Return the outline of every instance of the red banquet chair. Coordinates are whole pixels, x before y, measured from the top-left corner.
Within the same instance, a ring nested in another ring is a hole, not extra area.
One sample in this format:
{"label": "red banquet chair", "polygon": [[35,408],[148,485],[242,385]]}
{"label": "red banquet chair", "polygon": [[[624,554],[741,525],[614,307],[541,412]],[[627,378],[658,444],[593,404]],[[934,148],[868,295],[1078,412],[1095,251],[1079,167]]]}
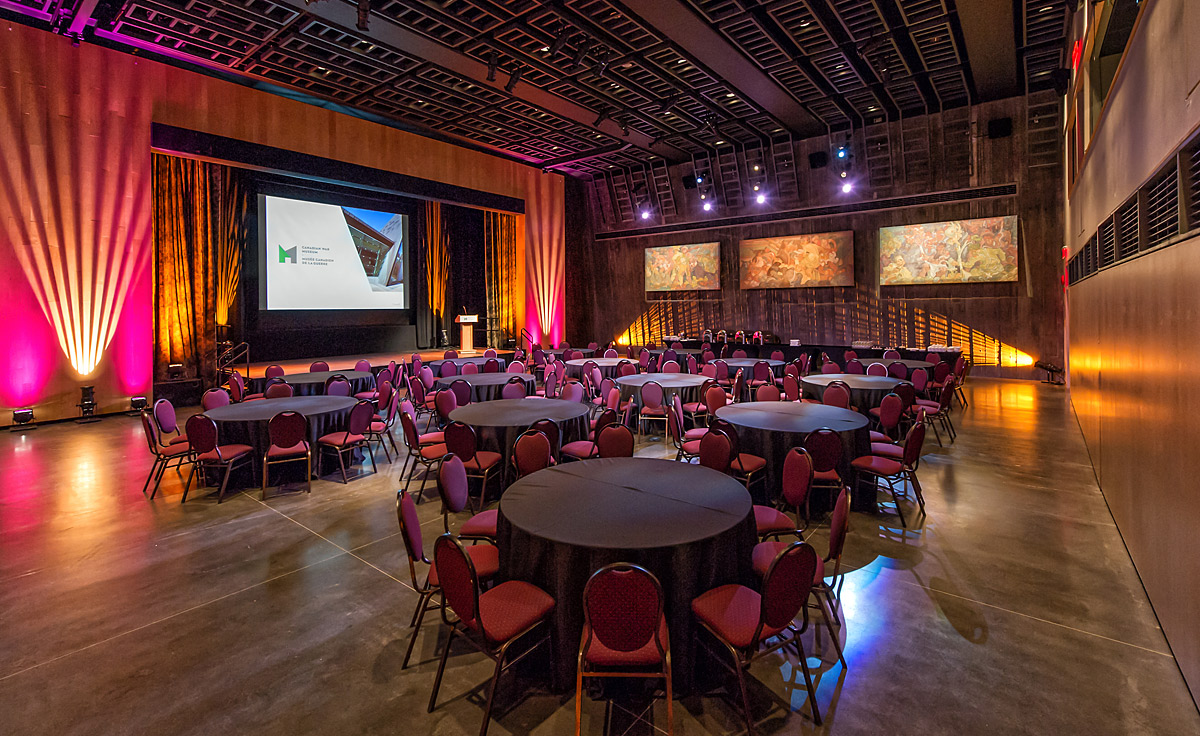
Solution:
{"label": "red banquet chair", "polygon": [[482,355],[486,359],[494,359],[498,357],[497,351],[493,348],[487,348]]}
{"label": "red banquet chair", "polygon": [[460,374],[457,364],[450,360],[446,360],[439,366],[439,378],[445,378],[454,377]]}
{"label": "red banquet chair", "polygon": [[822,365],[821,370],[821,374],[829,374],[838,373],[842,372],[840,367],[835,363],[831,362],[827,362]]}
{"label": "red banquet chair", "polygon": [[943,446],[938,428],[938,423],[945,429],[951,442],[956,440],[956,432],[950,417],[950,410],[955,390],[955,379],[951,376],[946,379],[939,392],[937,401],[931,401],[918,399],[914,405],[914,411],[917,411],[922,424],[933,427],[939,446]]}
{"label": "red banquet chair", "polygon": [[846,361],[844,372],[850,374],[861,375],[865,373],[864,365],[857,359],[850,359]]}
{"label": "red banquet chair", "polygon": [[550,444],[551,464],[557,464],[558,450],[561,438],[561,431],[559,425],[553,420],[546,418],[533,423],[529,428],[540,432],[546,437]]}
{"label": "red banquet chair", "polygon": [[364,359],[360,359],[356,361],[353,370],[357,372],[371,372],[371,366],[370,362]]}
{"label": "red banquet chair", "polygon": [[218,504],[222,502],[232,469],[240,463],[251,459],[253,451],[252,446],[241,444],[218,445],[217,425],[211,418],[203,414],[197,414],[189,418],[184,426],[195,459],[181,498],[181,503],[185,502],[193,479],[198,469],[201,476],[200,483],[206,482],[206,471],[211,468],[224,469],[218,495]]}
{"label": "red banquet chair", "polygon": [[774,374],[768,362],[764,360],[759,360],[753,365],[752,374],[752,378],[749,384],[752,389],[764,385],[770,385],[774,386],[776,381]]}
{"label": "red banquet chair", "polygon": [[850,409],[851,393],[848,385],[840,381],[832,381],[827,385],[822,397],[822,403],[826,405],[846,409]]}
{"label": "red banquet chair", "polygon": [[619,421],[617,411],[610,409],[605,409],[596,420],[592,432],[591,439],[573,441],[562,446],[560,452],[564,459],[569,458],[573,460],[583,460],[596,457],[599,451],[597,439],[604,428]]}
{"label": "red banquet chair", "polygon": [[870,439],[872,443],[891,443],[895,441],[897,429],[904,412],[904,401],[897,393],[890,393],[882,399],[879,407],[872,408],[869,411],[879,427],[879,431],[871,430]]}
{"label": "red banquet chair", "polygon": [[747,489],[754,480],[765,478],[765,474],[761,476],[759,474],[765,470],[767,464],[765,459],[756,455],[741,452],[739,446],[739,437],[736,427],[727,421],[715,416],[709,427],[710,433],[714,428],[723,431],[727,436],[731,444],[730,463],[730,472],[736,477],[741,477]]}
{"label": "red banquet chair", "polygon": [[667,418],[667,408],[664,402],[665,395],[661,384],[656,381],[649,381],[642,385],[640,393],[641,405],[638,411],[638,432],[643,434],[643,426],[644,422],[663,421],[665,426]]}
{"label": "red banquet chair", "polygon": [[263,394],[263,399],[270,399],[289,398],[294,395],[294,390],[292,386],[284,381],[280,381],[267,386]]}
{"label": "red banquet chair", "polygon": [[[809,516],[809,497],[813,482],[814,473],[812,459],[804,448],[796,447],[788,452],[783,465],[782,492],[775,507],[759,505],[753,505],[758,535],[764,539],[789,534],[800,536],[802,530],[807,528]],[[786,505],[794,509],[796,520],[792,520],[783,509]],[[804,523],[800,524],[802,518]]]}
{"label": "red banquet chair", "polygon": [[526,373],[526,368],[522,362],[515,360],[509,364],[505,370],[506,373]]}
{"label": "red banquet chair", "polygon": [[833,430],[828,428],[820,428],[809,433],[804,439],[804,447],[812,459],[814,472],[813,483],[814,487],[831,487],[838,490],[845,484],[836,469],[842,460],[844,450],[841,437]]}
{"label": "red banquet chair", "polygon": [[531,428],[520,435],[514,445],[512,457],[517,479],[551,466],[554,462],[552,455],[552,443],[544,432]]}
{"label": "red banquet chair", "polygon": [[401,476],[405,475],[405,469],[408,469],[405,490],[409,488],[418,465],[422,466],[423,472],[420,487],[417,494],[418,502],[422,498],[424,486],[428,478],[428,471],[438,465],[443,457],[447,452],[447,448],[443,441],[422,443],[413,419],[409,414],[401,411],[400,420],[408,450],[408,454],[401,470]]}
{"label": "red banquet chair", "polygon": [[899,499],[908,496],[903,486],[906,480],[911,484],[922,514],[925,514],[925,504],[921,487],[916,475],[916,470],[920,460],[925,436],[925,424],[917,423],[909,429],[898,459],[873,454],[854,459],[851,464],[858,473],[858,480],[860,484],[869,477],[874,481],[872,491],[877,488],[880,478],[886,482],[902,526],[906,527],[906,521]]}
{"label": "red banquet chair", "polygon": [[780,401],[782,397],[780,389],[775,383],[761,384],[755,392],[754,401],[761,402]]}
{"label": "red banquet chair", "polygon": [[[158,432],[158,440],[168,446],[181,443],[187,443],[187,435],[180,431],[175,409],[168,399],[158,399],[153,406],[153,416]],[[171,437],[165,435],[176,435]]]}
{"label": "red banquet chair", "polygon": [[[481,593],[478,574],[473,560],[461,543],[448,533],[436,540],[434,552],[434,564],[445,604],[442,608],[442,618],[448,633],[427,709],[433,713],[452,643],[459,634],[496,663],[489,686],[480,736],[486,736],[490,721],[497,681],[504,670],[523,659],[543,642],[549,642],[549,630],[532,642],[517,656],[509,658],[509,649],[547,621],[555,606],[555,599],[538,587],[522,581],[508,580]],[[448,615],[449,611],[456,615],[452,621]]]}
{"label": "red banquet chair", "polygon": [[151,500],[155,497],[165,471],[173,461],[177,471],[186,463],[193,463],[192,448],[188,442],[177,443],[164,445],[160,441],[153,417],[148,412],[142,411],[141,418],[145,437],[150,451],[154,457],[154,461],[143,488],[144,495],[152,478],[154,482],[154,488],[150,495]]}
{"label": "red banquet chair", "polygon": [[[412,630],[401,669],[405,669],[411,657],[424,616],[435,595],[441,592],[436,570],[425,554],[420,522],[414,502],[406,491],[400,490],[397,494],[396,512],[403,541],[407,554],[412,587],[420,595],[409,625]],[[499,561],[498,548],[490,544],[469,546],[465,548],[473,563],[480,580],[488,581],[498,573]],[[423,583],[418,576],[416,566],[417,562],[430,565]]]}
{"label": "red banquet chair", "polygon": [[273,364],[267,367],[264,372],[264,379],[281,378],[286,375],[285,369],[281,365]]}
{"label": "red banquet chair", "polygon": [[309,368],[309,372],[325,372],[330,370],[328,363],[322,360],[318,360],[311,363]]}
{"label": "red banquet chair", "polygon": [[[790,645],[796,649],[804,677],[814,721],[819,726],[822,722],[808,665],[800,635],[804,629],[795,630],[793,621],[801,612],[810,594],[818,560],[814,549],[805,542],[794,542],[786,547],[771,562],[763,578],[760,592],[738,584],[723,585],[708,591],[692,601],[691,608],[698,621],[725,649],[732,659],[742,699],[748,735],[754,736],[754,723],[745,681],[746,673],[752,663],[769,653]],[[770,638],[777,638],[776,642],[765,648],[763,644]]]}
{"label": "red banquet chair", "polygon": [[527,388],[525,382],[521,377],[514,377],[509,379],[501,389],[501,399],[511,400],[526,398]]}
{"label": "red banquet chair", "polygon": [[654,575],[642,567],[618,561],[601,568],[591,575],[583,592],[584,624],[577,660],[575,735],[581,736],[583,678],[631,677],[636,678],[662,678],[664,682],[668,734],[674,733],[671,661],[668,627],[664,613],[664,597],[661,585]]}
{"label": "red banquet chair", "polygon": [[483,364],[482,373],[497,373],[501,372],[501,368],[499,360],[494,357],[488,357]]}
{"label": "red banquet chair", "polygon": [[892,349],[886,349],[883,355],[883,359],[888,360],[897,360],[901,359],[901,355],[898,350]]}
{"label": "red banquet chair", "polygon": [[446,350],[443,355],[443,359],[448,361],[456,359],[460,356],[457,351],[450,349],[452,350]]}
{"label": "red banquet chair", "polygon": [[301,461],[305,462],[306,491],[311,494],[311,451],[307,441],[308,431],[308,421],[301,413],[286,411],[273,416],[268,425],[269,448],[263,457],[261,500],[265,500],[270,466]]}
{"label": "red banquet chair", "polygon": [[459,406],[466,406],[472,402],[472,388],[469,382],[461,378],[455,380],[450,383],[449,390],[453,392],[457,404],[456,408]]}
{"label": "red banquet chair", "polygon": [[455,421],[448,424],[443,430],[447,452],[455,456],[463,465],[467,476],[481,478],[479,509],[486,505],[487,483],[493,469],[502,466],[502,456],[498,452],[479,450],[476,432],[470,425]]}
{"label": "red banquet chair", "polygon": [[369,402],[359,401],[349,412],[346,429],[329,433],[318,438],[318,476],[322,476],[323,450],[333,450],[337,456],[344,484],[348,483],[345,462],[345,454],[359,448],[363,448],[371,462],[373,472],[378,472],[375,460],[367,441],[367,436],[375,410]]}
{"label": "red banquet chair", "polygon": [[349,397],[352,389],[351,385],[347,379],[342,375],[338,374],[327,379],[324,385],[324,395],[329,396],[334,396]]}
{"label": "red banquet chair", "polygon": [[[457,514],[465,510],[471,511],[471,501],[469,491],[467,471],[462,459],[451,452],[443,457],[437,473],[437,488],[442,504],[442,513],[445,532],[450,532],[449,517],[451,513]],[[475,513],[460,527],[458,536],[463,539],[478,540],[495,542],[498,511],[494,509]]]}
{"label": "red banquet chair", "polygon": [[461,371],[461,375],[474,375],[479,373],[479,366],[475,363],[465,363],[462,367]]}
{"label": "red banquet chair", "polygon": [[228,405],[232,402],[229,393],[225,390],[221,388],[214,388],[206,391],[201,398],[201,404],[202,410],[206,412],[212,409]]}
{"label": "red banquet chair", "polygon": [[632,431],[627,427],[618,423],[607,425],[597,437],[598,457],[604,458],[633,457],[635,441]]}
{"label": "red banquet chair", "polygon": [[880,363],[876,362],[869,365],[866,371],[866,375],[871,376],[877,376],[881,377],[887,375],[887,367]]}

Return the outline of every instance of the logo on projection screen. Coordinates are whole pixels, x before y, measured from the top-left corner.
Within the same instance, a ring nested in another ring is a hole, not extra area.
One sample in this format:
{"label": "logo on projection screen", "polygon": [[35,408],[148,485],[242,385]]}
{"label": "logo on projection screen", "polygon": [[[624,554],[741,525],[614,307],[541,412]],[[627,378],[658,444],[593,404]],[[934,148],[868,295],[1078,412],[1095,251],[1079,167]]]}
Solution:
{"label": "logo on projection screen", "polygon": [[284,250],[282,246],[278,246],[279,254],[279,263],[290,263],[294,264],[297,263],[297,247],[295,246],[290,249]]}

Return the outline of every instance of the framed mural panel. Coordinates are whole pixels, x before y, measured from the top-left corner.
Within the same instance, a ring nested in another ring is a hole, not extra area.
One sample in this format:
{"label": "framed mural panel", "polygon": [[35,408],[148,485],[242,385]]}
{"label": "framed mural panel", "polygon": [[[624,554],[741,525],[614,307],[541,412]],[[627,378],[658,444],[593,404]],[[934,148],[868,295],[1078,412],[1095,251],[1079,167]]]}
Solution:
{"label": "framed mural panel", "polygon": [[720,290],[720,244],[716,242],[648,248],[645,252],[645,291],[650,292],[695,291]]}
{"label": "framed mural panel", "polygon": [[740,288],[745,289],[758,289],[854,286],[854,231],[834,232],[742,240],[739,247],[740,275]]}
{"label": "framed mural panel", "polygon": [[880,285],[936,284],[978,282],[1001,282],[1018,280],[1017,216],[996,217],[881,228],[879,232]]}

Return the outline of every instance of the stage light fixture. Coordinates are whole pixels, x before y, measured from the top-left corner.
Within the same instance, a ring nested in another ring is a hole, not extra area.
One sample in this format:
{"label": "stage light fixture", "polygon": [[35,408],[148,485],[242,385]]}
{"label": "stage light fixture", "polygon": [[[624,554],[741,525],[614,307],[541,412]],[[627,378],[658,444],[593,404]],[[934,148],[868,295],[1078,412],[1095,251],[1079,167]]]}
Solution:
{"label": "stage light fixture", "polygon": [[524,72],[524,65],[518,65],[514,71],[511,74],[509,81],[505,84],[505,91],[511,94],[516,86],[520,81]]}
{"label": "stage light fixture", "polygon": [[30,426],[34,419],[34,415],[33,408],[23,408],[13,409],[12,416],[13,425],[9,430],[15,432],[36,429],[36,426]]}
{"label": "stage light fixture", "polygon": [[844,170],[842,170],[839,174],[840,178],[844,179],[848,177],[848,171]]}
{"label": "stage light fixture", "polygon": [[581,42],[576,45],[576,52],[567,71],[573,71],[581,65],[589,52],[592,43],[591,39],[585,36]]}
{"label": "stage light fixture", "polygon": [[640,214],[642,220],[646,220],[650,219],[651,214],[648,209],[643,209]]}
{"label": "stage light fixture", "polygon": [[706,201],[703,205],[703,210],[707,212],[712,210],[712,203]]}
{"label": "stage light fixture", "polygon": [[752,186],[753,191],[758,192],[760,189],[760,184],[756,183]]}
{"label": "stage light fixture", "polygon": [[847,181],[842,185],[841,189],[842,193],[847,194],[851,192],[853,188],[852,182]]}
{"label": "stage light fixture", "polygon": [[497,71],[499,63],[499,60],[497,52],[493,51],[488,54],[487,62],[488,66],[487,81],[492,82],[496,81]]}
{"label": "stage light fixture", "polygon": [[148,399],[144,396],[134,396],[130,398],[130,410],[133,412],[137,412],[146,409],[148,405]]}
{"label": "stage light fixture", "polygon": [[167,367],[168,380],[178,380],[183,376],[184,370],[184,366],[180,363],[170,363]]}
{"label": "stage light fixture", "polygon": [[592,127],[598,127],[604,122],[610,118],[611,114],[611,110],[607,109],[602,110],[594,122]]}
{"label": "stage light fixture", "polygon": [[704,177],[699,175],[695,177],[697,185],[698,184],[703,184],[704,182]]}
{"label": "stage light fixture", "polygon": [[759,193],[756,198],[756,203],[761,205],[765,203],[766,199],[765,194]]}
{"label": "stage light fixture", "polygon": [[549,55],[553,57],[563,50],[567,42],[569,33],[568,29],[564,26],[560,26],[559,30],[552,44],[549,49]]}

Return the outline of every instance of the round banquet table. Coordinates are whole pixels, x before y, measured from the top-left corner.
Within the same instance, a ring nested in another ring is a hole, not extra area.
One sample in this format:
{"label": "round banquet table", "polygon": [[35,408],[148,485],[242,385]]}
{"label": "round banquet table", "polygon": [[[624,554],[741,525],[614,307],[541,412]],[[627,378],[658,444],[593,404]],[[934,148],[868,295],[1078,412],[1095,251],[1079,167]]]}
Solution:
{"label": "round banquet table", "polygon": [[803,394],[805,398],[821,399],[828,384],[834,381],[841,381],[847,384],[851,391],[851,404],[864,413],[871,409],[879,406],[885,396],[894,391],[896,386],[907,381],[887,376],[869,376],[857,374],[815,374],[801,378]]}
{"label": "round banquet table", "polygon": [[523,379],[527,396],[531,396],[537,387],[533,374],[521,373],[479,373],[437,379],[434,386],[438,389],[449,388],[454,381],[462,380],[467,382],[472,388],[471,398],[472,402],[486,402],[499,399],[504,385],[514,377]]}
{"label": "round banquet table", "polygon": [[[764,484],[767,491],[767,499],[772,501],[780,496],[783,463],[790,448],[803,446],[807,434],[818,429],[829,428],[838,433],[842,440],[843,452],[838,471],[845,483],[854,489],[854,473],[851,463],[854,458],[870,454],[870,437],[867,417],[849,410],[817,404],[773,402],[742,402],[717,409],[716,416],[737,426],[740,450],[766,459]],[[822,513],[832,508],[832,499],[827,492],[818,491],[811,496],[810,509],[813,514]],[[855,510],[875,511],[875,498],[864,499],[869,494],[853,494]]]}
{"label": "round banquet table", "polygon": [[[357,371],[351,370],[337,371],[329,371],[302,373],[282,376],[282,378],[293,387],[294,396],[312,396],[323,395],[325,382],[332,376],[340,375],[346,378],[351,385],[351,396],[371,390],[375,385],[373,372],[365,371]],[[255,379],[253,392],[260,392],[265,388],[266,378]]]}
{"label": "round banquet table", "polygon": [[540,398],[501,399],[462,406],[450,412],[449,418],[471,426],[476,432],[478,449],[502,453],[506,478],[510,462],[512,449],[518,437],[533,424],[544,419],[549,419],[557,423],[560,429],[560,442],[564,444],[573,441],[587,439],[589,432],[589,406],[582,403]]}
{"label": "round banquet table", "polygon": [[624,358],[586,358],[565,361],[567,375],[576,378],[581,377],[583,366],[589,362],[594,362],[600,370],[603,377],[608,378],[617,378],[619,366],[622,362],[630,362],[636,366],[638,362]]}
{"label": "round banquet table", "polygon": [[[254,448],[255,461],[239,466],[239,470],[248,465],[255,483],[260,480],[261,458],[269,447],[268,424],[272,417],[281,412],[294,411],[304,415],[308,421],[308,440],[313,456],[313,472],[317,469],[317,438],[345,428],[348,415],[357,402],[353,397],[325,396],[293,396],[295,397],[259,400],[218,407],[204,413],[217,424],[219,443],[224,444],[246,444]],[[274,473],[300,467],[297,463],[278,466]],[[230,484],[234,482],[239,471],[235,471]],[[242,485],[248,484],[243,476]]]}
{"label": "round banquet table", "polygon": [[536,472],[515,482],[500,500],[498,534],[501,578],[521,580],[537,585],[554,597],[557,605],[550,622],[555,660],[550,667],[553,688],[564,691],[574,682],[577,653],[584,620],[581,594],[592,572],[618,560],[641,565],[655,575],[663,586],[676,694],[691,691],[697,655],[697,626],[690,609],[691,600],[709,589],[729,583],[755,584],[750,562],[757,533],[749,495],[737,479],[701,466],[647,458],[610,458],[567,463]]}
{"label": "round banquet table", "polygon": [[785,361],[762,358],[729,358],[724,360],[730,369],[731,376],[735,373],[738,368],[744,369],[747,382],[753,378],[751,374],[755,364],[759,362],[765,362],[769,365],[776,376],[781,376],[783,369],[786,364]]}
{"label": "round banquet table", "polygon": [[656,373],[652,374],[642,374],[620,377],[615,380],[620,390],[620,399],[623,403],[632,397],[640,409],[641,403],[641,389],[643,385],[651,381],[659,383],[664,388],[664,402],[670,402],[673,395],[680,394],[681,402],[695,401],[695,397],[688,394],[698,394],[699,389],[708,379],[707,377],[682,373]]}
{"label": "round banquet table", "polygon": [[[459,369],[461,374],[461,367],[467,364],[474,364],[482,368],[485,363],[492,358],[479,356],[472,357],[449,359],[438,359],[430,361],[424,364],[429,366],[435,375],[440,375],[440,370],[443,363],[450,362],[455,364]],[[501,357],[494,358],[499,362],[501,371],[505,370],[509,362]]]}
{"label": "round banquet table", "polygon": [[584,348],[579,348],[559,349],[543,349],[542,352],[548,357],[552,356],[558,358],[563,358],[566,352],[581,352],[585,358],[593,356],[596,351],[591,350]]}
{"label": "round banquet table", "polygon": [[[702,355],[703,350],[699,348],[676,348],[674,350],[676,354],[681,356],[694,355],[698,356]],[[664,348],[649,349],[650,354],[656,357],[663,353],[668,349]]]}
{"label": "round banquet table", "polygon": [[910,375],[914,370],[921,369],[926,370],[931,379],[934,364],[928,361],[911,359],[894,359],[872,358],[859,358],[860,363],[864,366],[864,369],[874,363],[881,363],[886,367],[895,361],[904,364],[908,369]]}

